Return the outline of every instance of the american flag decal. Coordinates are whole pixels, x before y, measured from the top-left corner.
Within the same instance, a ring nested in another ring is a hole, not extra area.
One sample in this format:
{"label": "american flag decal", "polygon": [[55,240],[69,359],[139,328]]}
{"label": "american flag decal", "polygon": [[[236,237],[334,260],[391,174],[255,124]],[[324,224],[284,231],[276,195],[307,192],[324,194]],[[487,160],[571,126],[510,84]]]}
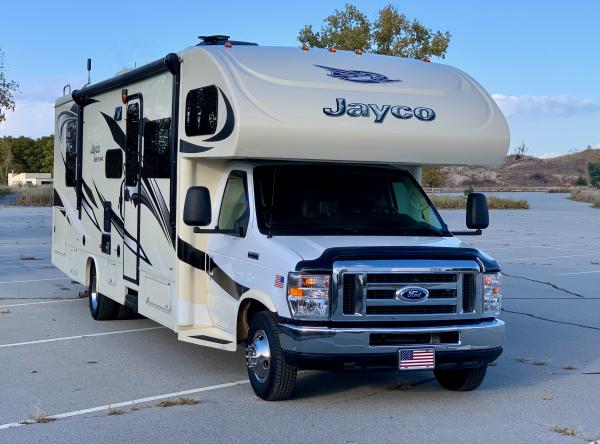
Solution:
{"label": "american flag decal", "polygon": [[435,368],[435,353],[434,349],[404,349],[400,351],[400,370],[408,370],[431,369]]}
{"label": "american flag decal", "polygon": [[278,288],[283,288],[284,284],[284,277],[276,274],[274,282],[274,286]]}

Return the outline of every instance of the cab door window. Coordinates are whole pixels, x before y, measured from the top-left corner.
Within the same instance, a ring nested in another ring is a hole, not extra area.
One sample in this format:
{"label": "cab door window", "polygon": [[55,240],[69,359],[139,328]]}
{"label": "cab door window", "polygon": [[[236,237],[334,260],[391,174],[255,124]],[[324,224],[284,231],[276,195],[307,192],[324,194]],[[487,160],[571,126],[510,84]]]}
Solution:
{"label": "cab door window", "polygon": [[235,230],[240,236],[244,237],[247,230],[249,219],[249,205],[246,173],[242,171],[233,171],[228,178],[222,199],[218,222],[218,228]]}

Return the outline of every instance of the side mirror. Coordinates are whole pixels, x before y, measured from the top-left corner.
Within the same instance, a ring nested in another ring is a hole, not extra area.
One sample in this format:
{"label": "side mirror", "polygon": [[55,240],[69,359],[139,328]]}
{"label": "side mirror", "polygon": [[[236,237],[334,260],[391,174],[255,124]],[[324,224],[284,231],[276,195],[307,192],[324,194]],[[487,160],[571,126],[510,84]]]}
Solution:
{"label": "side mirror", "polygon": [[185,200],[183,218],[185,224],[191,226],[205,226],[210,224],[212,219],[210,194],[208,188],[201,186],[193,186],[188,189]]}
{"label": "side mirror", "polygon": [[470,229],[475,229],[479,230],[487,228],[489,225],[489,215],[487,197],[482,193],[469,193],[467,201],[466,218],[466,226]]}

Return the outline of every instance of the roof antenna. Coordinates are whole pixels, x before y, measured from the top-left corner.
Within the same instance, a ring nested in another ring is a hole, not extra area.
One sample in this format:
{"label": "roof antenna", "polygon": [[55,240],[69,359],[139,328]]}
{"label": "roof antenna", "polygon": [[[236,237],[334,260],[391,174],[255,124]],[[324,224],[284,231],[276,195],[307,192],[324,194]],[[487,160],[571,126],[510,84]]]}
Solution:
{"label": "roof antenna", "polygon": [[90,78],[92,63],[91,58],[87,58],[87,71],[88,77],[87,82],[85,86],[87,86],[91,84],[91,76]]}

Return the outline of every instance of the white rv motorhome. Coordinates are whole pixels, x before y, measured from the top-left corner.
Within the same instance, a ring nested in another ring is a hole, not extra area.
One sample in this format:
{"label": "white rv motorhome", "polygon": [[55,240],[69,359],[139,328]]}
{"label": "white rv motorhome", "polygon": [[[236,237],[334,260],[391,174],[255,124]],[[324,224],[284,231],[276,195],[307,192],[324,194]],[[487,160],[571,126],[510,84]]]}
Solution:
{"label": "white rv motorhome", "polygon": [[[70,278],[89,287],[89,309],[96,320],[113,320],[122,305],[175,331],[180,340],[234,352],[243,343],[250,382],[258,397],[272,401],[291,396],[298,368],[432,370],[442,386],[452,390],[473,390],[482,382],[488,365],[502,353],[505,324],[497,318],[501,310],[500,267],[490,256],[461,242],[450,231],[419,184],[422,165],[499,164],[507,153],[509,138],[507,123],[493,100],[472,78],[451,66],[408,59],[325,49],[265,47],[211,35],[200,44],[64,96],[56,101],[56,117],[52,262]],[[477,233],[488,226],[487,200],[482,194],[470,195],[466,225]]]}

